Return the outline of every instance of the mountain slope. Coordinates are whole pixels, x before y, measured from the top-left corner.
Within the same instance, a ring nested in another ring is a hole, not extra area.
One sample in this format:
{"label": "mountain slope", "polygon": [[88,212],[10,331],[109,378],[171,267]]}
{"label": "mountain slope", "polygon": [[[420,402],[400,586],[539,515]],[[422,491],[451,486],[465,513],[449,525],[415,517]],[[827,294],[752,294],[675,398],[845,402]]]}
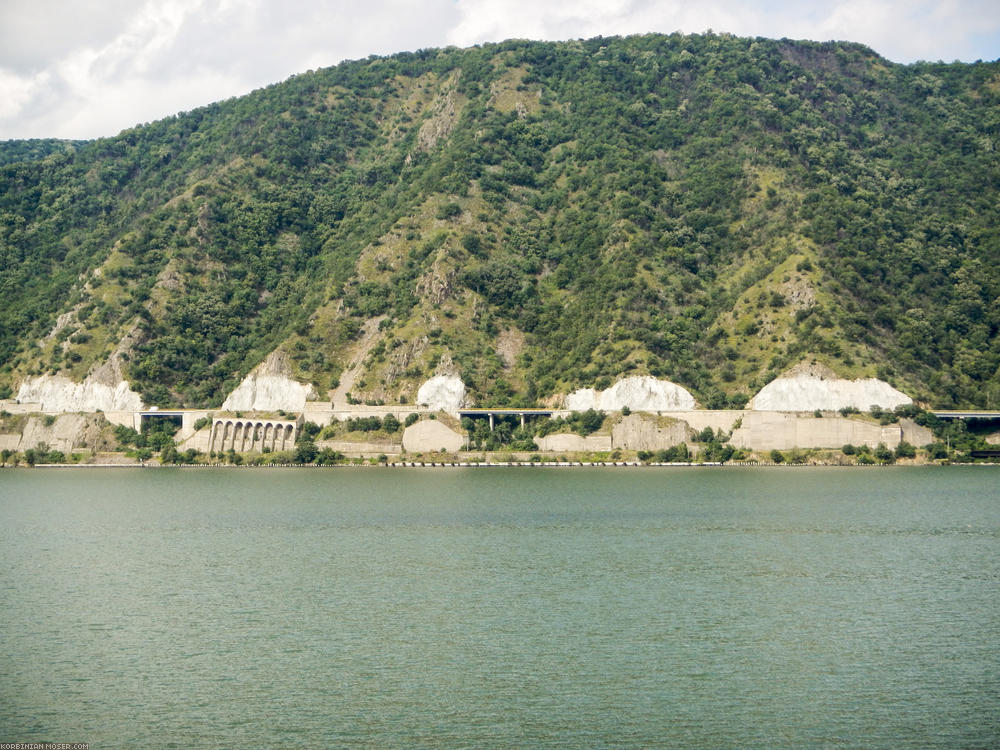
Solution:
{"label": "mountain slope", "polygon": [[895,66],[860,46],[706,36],[652,35],[560,43],[510,42],[465,50],[429,50],[347,63],[101,140],[0,168],[0,385],[11,391],[24,377],[59,372],[79,380],[110,359],[150,404],[218,405],[243,375],[278,347],[287,352],[297,377],[330,394],[346,376],[354,400],[412,401],[420,382],[434,372],[459,372],[479,403],[531,403],[580,386],[605,387],[622,374],[653,374],[685,385],[707,406],[738,405],[781,371],[802,360],[822,362],[845,376],[879,376],[934,405],[996,406],[1000,399],[998,186],[1000,182],[1000,64]]}

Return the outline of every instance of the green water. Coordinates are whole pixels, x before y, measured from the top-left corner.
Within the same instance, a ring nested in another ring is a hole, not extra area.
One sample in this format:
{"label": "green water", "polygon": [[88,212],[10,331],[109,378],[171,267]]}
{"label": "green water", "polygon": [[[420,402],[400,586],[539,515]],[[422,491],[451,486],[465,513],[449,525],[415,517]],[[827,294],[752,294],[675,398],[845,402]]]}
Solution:
{"label": "green water", "polygon": [[984,748],[1000,746],[1000,471],[993,469],[337,469],[321,470],[0,470],[0,741],[90,742],[92,748],[180,747],[431,748],[782,747]]}

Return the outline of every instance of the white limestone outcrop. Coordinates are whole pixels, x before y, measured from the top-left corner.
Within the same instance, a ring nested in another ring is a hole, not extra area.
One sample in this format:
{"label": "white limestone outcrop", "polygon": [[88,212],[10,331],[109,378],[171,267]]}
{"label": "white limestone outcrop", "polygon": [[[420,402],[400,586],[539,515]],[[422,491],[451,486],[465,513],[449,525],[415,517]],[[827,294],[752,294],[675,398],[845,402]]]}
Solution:
{"label": "white limestone outcrop", "polygon": [[453,375],[437,375],[424,382],[418,390],[416,403],[432,410],[439,410],[451,413],[455,413],[466,404],[466,388],[460,377]]}
{"label": "white limestone outcrop", "polygon": [[876,405],[884,409],[892,409],[898,406],[912,403],[912,399],[883,381],[873,378],[847,380],[836,377],[832,372],[820,372],[814,371],[791,372],[765,385],[749,403],[748,408],[757,411],[804,411],[825,410],[833,411],[852,406],[862,411],[868,411],[871,406]]}
{"label": "white limestone outcrop", "polygon": [[41,411],[54,412],[138,411],[143,409],[144,405],[140,395],[131,390],[128,382],[122,380],[113,385],[88,377],[83,383],[77,383],[61,375],[44,375],[22,381],[15,398],[21,402],[39,403]]}
{"label": "white limestone outcrop", "polygon": [[563,403],[564,408],[571,411],[586,411],[590,409],[596,409],[599,401],[600,392],[590,388],[581,388],[566,396]]}
{"label": "white limestone outcrop", "polygon": [[619,411],[626,407],[633,411],[657,412],[662,411],[689,411],[695,408],[695,398],[684,388],[671,382],[657,379],[651,376],[632,376],[618,381],[607,390],[599,391],[590,388],[580,389],[566,396],[563,407],[572,411],[585,411],[592,408],[601,411]]}
{"label": "white limestone outcrop", "polygon": [[276,351],[247,375],[239,385],[223,402],[222,409],[230,411],[274,411],[281,410],[297,412],[303,411],[307,400],[314,400],[317,396],[311,384],[304,384],[290,378],[290,368],[283,352]]}

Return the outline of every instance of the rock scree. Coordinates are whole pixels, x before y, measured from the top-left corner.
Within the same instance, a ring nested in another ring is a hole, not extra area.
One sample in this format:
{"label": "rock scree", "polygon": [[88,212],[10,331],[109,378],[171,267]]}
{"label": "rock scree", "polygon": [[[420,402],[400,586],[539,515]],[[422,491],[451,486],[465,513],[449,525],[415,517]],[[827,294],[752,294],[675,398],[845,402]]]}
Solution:
{"label": "rock scree", "polygon": [[403,430],[402,447],[409,452],[459,451],[466,442],[465,436],[456,432],[442,422],[435,420],[421,420]]}

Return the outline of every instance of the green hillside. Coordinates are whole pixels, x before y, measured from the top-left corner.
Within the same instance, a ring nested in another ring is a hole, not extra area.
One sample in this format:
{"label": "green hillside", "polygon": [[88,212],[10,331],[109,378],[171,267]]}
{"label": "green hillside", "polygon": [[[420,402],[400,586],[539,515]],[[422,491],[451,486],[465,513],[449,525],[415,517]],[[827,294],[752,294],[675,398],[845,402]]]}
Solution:
{"label": "green hillside", "polygon": [[685,385],[706,407],[738,406],[771,378],[803,359],[826,364],[844,376],[878,376],[935,407],[1000,405],[1000,63],[894,65],[863,46],[676,34],[554,43],[515,41],[469,49],[427,50],[346,63],[100,140],[85,143],[9,142],[0,146],[0,390],[9,395],[24,377],[53,372],[80,380],[117,350],[127,377],[149,404],[215,406],[247,372],[277,347],[287,352],[297,375],[323,394],[340,385],[361,401],[412,402],[419,383],[451,362],[479,403],[528,404],[577,387],[605,387],[624,374],[651,374]]}

